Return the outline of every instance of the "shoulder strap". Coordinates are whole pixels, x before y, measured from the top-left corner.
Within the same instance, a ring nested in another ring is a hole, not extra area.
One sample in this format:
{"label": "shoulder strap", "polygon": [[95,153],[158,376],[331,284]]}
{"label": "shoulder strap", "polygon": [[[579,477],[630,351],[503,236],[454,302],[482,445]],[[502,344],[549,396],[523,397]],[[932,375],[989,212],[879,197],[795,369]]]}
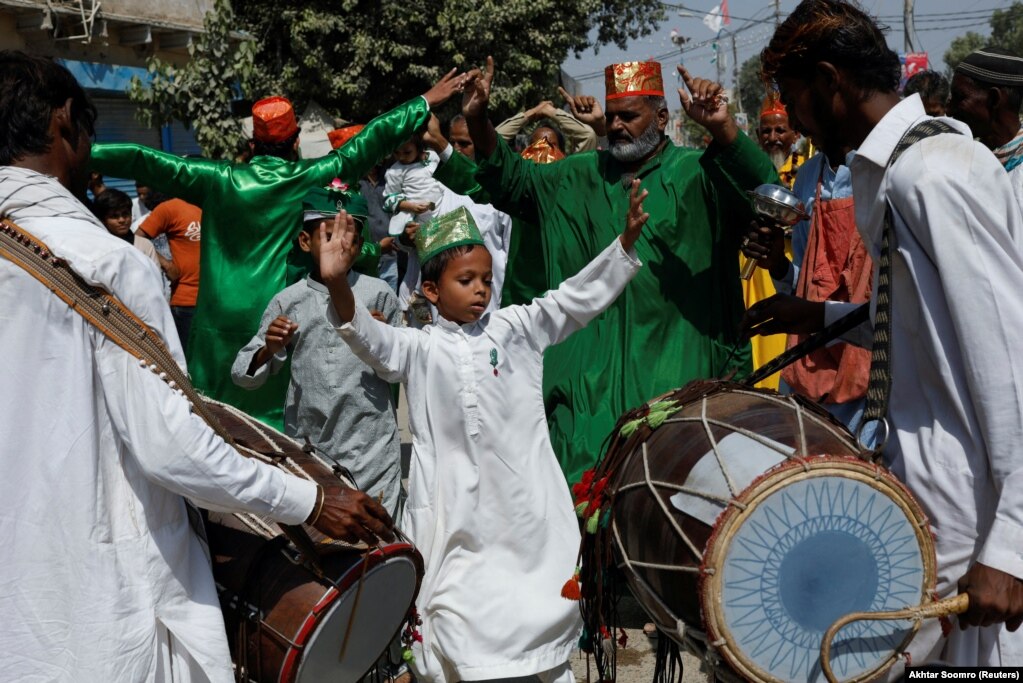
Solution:
{"label": "shoulder strap", "polygon": [[[44,243],[8,219],[4,218],[0,220],[0,256],[23,268],[112,341],[140,361],[140,365],[149,369],[188,400],[193,411],[229,444],[245,456],[246,449],[239,449],[230,434],[197,391],[158,335],[112,294],[88,283],[51,252]],[[318,571],[318,553],[303,527],[278,523],[279,528]],[[200,537],[205,539],[201,524],[192,516],[191,503],[186,499],[189,509],[189,518]],[[295,475],[288,467],[275,463],[279,467]]]}
{"label": "shoulder strap", "polygon": [[[874,459],[878,459],[888,437],[888,425],[886,420],[891,384],[890,365],[891,329],[891,251],[897,247],[891,203],[886,200],[886,209],[879,264],[879,273],[876,285],[876,305],[871,352],[871,362],[865,409],[859,430],[860,434],[867,423],[875,421],[883,423],[885,433],[879,434],[876,446],[872,448]],[[887,164],[887,169],[891,169],[897,159],[912,145],[926,138],[942,134],[960,134],[959,130],[947,123],[937,119],[928,119],[909,129],[896,146]]]}

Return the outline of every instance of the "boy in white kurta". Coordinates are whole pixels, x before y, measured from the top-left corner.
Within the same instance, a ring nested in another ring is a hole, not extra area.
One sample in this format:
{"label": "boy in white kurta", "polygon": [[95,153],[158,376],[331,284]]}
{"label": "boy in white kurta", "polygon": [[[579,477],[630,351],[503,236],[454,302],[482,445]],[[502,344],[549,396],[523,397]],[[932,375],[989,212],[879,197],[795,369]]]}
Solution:
{"label": "boy in white kurta", "polygon": [[335,226],[332,239],[322,238],[320,269],[333,299],[327,315],[355,352],[387,379],[403,381],[407,390],[413,443],[409,498],[402,525],[424,556],[426,572],[417,602],[423,641],[415,646],[413,667],[420,681],[475,681],[538,675],[542,681],[573,681],[568,659],[578,639],[581,624],[577,604],[560,598],[560,588],[574,569],[580,538],[570,496],[550,445],[541,392],[543,351],[585,325],[611,304],[641,267],[632,248],[647,217],[636,181],[625,232],[579,273],[532,304],[485,312],[490,295],[491,259],[468,212],[463,208],[427,223],[416,236],[424,268],[423,291],[440,312],[437,323],[422,330],[391,328],[375,321],[355,303],[343,274],[354,253],[351,234]]}

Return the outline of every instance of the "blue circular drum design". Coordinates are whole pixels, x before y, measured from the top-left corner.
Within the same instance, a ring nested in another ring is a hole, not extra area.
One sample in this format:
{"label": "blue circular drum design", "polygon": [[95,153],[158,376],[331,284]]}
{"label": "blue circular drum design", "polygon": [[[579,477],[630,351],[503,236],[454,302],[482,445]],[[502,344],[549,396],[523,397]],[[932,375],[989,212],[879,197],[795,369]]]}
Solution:
{"label": "blue circular drum design", "polygon": [[[739,496],[749,507],[728,519],[719,520],[720,552],[716,553],[715,590],[719,591],[719,636],[728,635],[728,647],[746,668],[781,681],[824,681],[819,661],[822,635],[833,622],[851,612],[892,610],[922,603],[931,582],[915,521],[905,506],[881,488],[875,479],[823,471],[803,476],[803,469],[792,468],[793,481],[761,488],[751,499]],[[889,665],[893,653],[899,652],[914,632],[911,621],[858,621],[840,630],[832,647],[832,668],[844,681],[865,676]]]}

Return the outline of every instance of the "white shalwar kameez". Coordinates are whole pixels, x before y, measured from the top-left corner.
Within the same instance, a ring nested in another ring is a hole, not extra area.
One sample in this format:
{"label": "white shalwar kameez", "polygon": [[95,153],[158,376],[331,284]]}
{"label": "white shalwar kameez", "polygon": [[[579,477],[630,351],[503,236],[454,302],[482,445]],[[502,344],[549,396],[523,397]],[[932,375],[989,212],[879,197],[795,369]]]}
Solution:
{"label": "white shalwar kameez", "polygon": [[[950,119],[943,119],[964,133],[926,138],[906,150],[889,171],[885,168],[896,145],[907,130],[927,117],[917,94],[888,111],[851,159],[858,229],[876,264],[879,260],[886,201],[892,206],[898,248],[892,259],[892,316],[891,389],[888,418],[894,432],[884,452],[892,470],[923,506],[935,531],[938,568],[937,593],[942,598],[956,594],[958,580],[977,562],[1023,578],[1023,357],[1020,353],[1023,307],[1023,218],[1004,169],[986,147],[974,141],[967,126]],[[942,640],[938,620],[927,620],[909,649],[913,663],[938,662],[961,666],[1023,666],[1023,630],[1010,634],[1003,625],[953,630]],[[836,320],[849,305],[829,304],[825,322]],[[862,326],[857,341],[869,348],[869,326]]]}
{"label": "white shalwar kameez", "polygon": [[[315,485],[238,455],[190,411],[186,400],[17,265],[0,257],[0,345],[5,359],[0,365],[1,500],[0,525],[0,681],[138,682],[147,681],[234,681],[225,630],[207,554],[190,527],[183,495],[208,508],[247,510],[296,524],[308,516],[315,501]],[[40,239],[86,281],[106,288],[161,336],[180,365],[184,358],[155,265],[133,246],[109,234],[54,178],[19,168],[0,167],[0,211]]]}
{"label": "white shalwar kameez", "polygon": [[[610,305],[641,266],[616,240],[592,262],[554,291],[526,306],[513,306],[487,314],[475,324],[461,325],[442,319],[422,330],[398,329],[379,324],[362,310],[338,331],[358,355],[389,381],[403,381],[407,392],[413,443],[408,499],[402,525],[424,556],[426,571],[417,603],[422,622],[422,644],[415,647],[414,669],[420,681],[475,681],[541,674],[544,680],[572,681],[567,661],[582,628],[577,603],[560,597],[560,589],[573,573],[581,538],[569,491],[550,444],[542,397],[542,364],[544,349],[565,339]],[[335,325],[340,322],[330,307],[327,315]]]}

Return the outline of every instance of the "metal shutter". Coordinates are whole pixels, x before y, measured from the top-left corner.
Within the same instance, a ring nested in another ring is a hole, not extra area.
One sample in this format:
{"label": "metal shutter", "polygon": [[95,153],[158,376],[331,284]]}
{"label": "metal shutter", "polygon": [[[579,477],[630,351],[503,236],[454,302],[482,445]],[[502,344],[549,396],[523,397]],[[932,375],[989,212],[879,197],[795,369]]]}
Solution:
{"label": "metal shutter", "polygon": [[[104,97],[93,94],[92,100],[98,111],[96,126],[96,143],[130,142],[161,149],[161,129],[143,127],[135,117],[136,106],[125,98]],[[104,180],[107,186],[121,190],[133,197],[136,197],[134,179],[121,179],[105,176]]]}

